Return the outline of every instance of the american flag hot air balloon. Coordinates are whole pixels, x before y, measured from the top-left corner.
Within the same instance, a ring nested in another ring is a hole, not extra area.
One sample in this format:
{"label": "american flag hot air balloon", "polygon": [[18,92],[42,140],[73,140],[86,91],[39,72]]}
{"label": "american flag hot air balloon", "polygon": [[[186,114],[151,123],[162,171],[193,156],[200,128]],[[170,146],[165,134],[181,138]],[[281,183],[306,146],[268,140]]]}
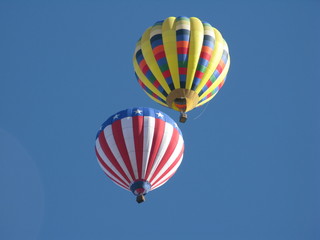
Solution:
{"label": "american flag hot air balloon", "polygon": [[167,114],[155,109],[138,107],[140,108],[132,108],[121,111],[113,115],[104,122],[97,134],[95,146],[96,156],[101,167],[107,176],[115,183],[119,186],[132,192],[137,196],[137,203],[144,202],[144,195],[166,183],[174,174],[177,170],[182,161],[184,149],[184,141],[180,130],[175,122]]}

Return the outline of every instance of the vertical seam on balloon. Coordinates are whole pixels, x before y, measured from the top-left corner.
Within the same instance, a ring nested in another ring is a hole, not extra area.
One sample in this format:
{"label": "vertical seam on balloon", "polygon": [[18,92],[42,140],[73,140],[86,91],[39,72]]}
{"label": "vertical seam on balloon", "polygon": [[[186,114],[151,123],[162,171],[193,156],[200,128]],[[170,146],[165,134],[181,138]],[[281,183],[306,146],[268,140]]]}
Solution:
{"label": "vertical seam on balloon", "polygon": [[144,142],[143,135],[143,126],[144,128],[143,116],[135,116],[131,119],[133,119],[133,123],[134,139],[135,146],[136,160],[137,167],[138,173],[138,179],[141,179],[142,177],[142,172],[141,165],[142,167],[143,148],[143,140]]}
{"label": "vertical seam on balloon", "polygon": [[162,31],[163,43],[165,54],[166,59],[168,64],[173,83],[174,88],[171,90],[175,89],[180,88],[180,79],[178,65],[177,45],[176,34],[176,19],[175,17],[171,17],[166,19],[162,25]]}
{"label": "vertical seam on balloon", "polygon": [[148,66],[152,73],[163,88],[168,95],[171,91],[163,76],[161,71],[153,54],[152,47],[150,41],[150,36],[151,28],[148,28],[143,35],[141,41],[141,46],[142,54]]}
{"label": "vertical seam on balloon", "polygon": [[151,151],[150,150],[149,160],[145,177],[147,180],[151,172],[152,167],[154,163],[156,156],[158,153],[161,143],[163,137],[164,131],[165,122],[163,120],[159,119],[155,119],[155,129],[153,137]]}
{"label": "vertical seam on balloon", "polygon": [[[129,185],[127,184],[118,177],[108,166],[102,159],[99,155],[97,155],[98,163],[102,169],[104,174],[106,174],[108,178],[110,178],[114,183],[123,188],[126,190],[129,190]],[[98,154],[97,150],[96,149],[96,154]]]}
{"label": "vertical seam on balloon", "polygon": [[219,85],[214,89],[213,90],[213,91],[209,93],[201,99],[201,102],[200,100],[197,106],[200,106],[211,100],[219,91],[221,89],[225,82],[225,79],[223,79]]}
{"label": "vertical seam on balloon", "polygon": [[154,162],[153,166],[147,179],[148,182],[150,182],[150,179],[153,178],[153,175],[162,159],[164,155],[165,154],[170,142],[175,128],[170,124],[166,122],[165,125],[164,133],[159,149],[157,156]]}
{"label": "vertical seam on balloon", "polygon": [[160,101],[162,105],[167,106],[166,103],[166,101],[164,100],[150,89],[143,83],[136,73],[135,74],[135,75],[139,84],[142,88],[144,92],[153,97],[152,98],[152,99],[156,99],[158,103]]}
{"label": "vertical seam on balloon", "polygon": [[136,45],[136,47],[135,52],[133,58],[134,68],[136,72],[142,80],[146,82],[146,85],[148,82],[148,86],[151,87],[155,88],[158,92],[160,92],[163,97],[164,95],[164,100],[168,94],[165,91],[151,71],[143,55],[141,47],[141,41],[140,39]]}
{"label": "vertical seam on balloon", "polygon": [[154,25],[151,29],[150,36],[150,42],[152,50],[153,55],[162,74],[162,75],[171,91],[174,90],[174,85],[172,77],[170,68],[168,62],[167,56],[166,55],[164,43],[165,39],[163,35],[163,23],[159,24]]}
{"label": "vertical seam on balloon", "polygon": [[199,59],[197,67],[194,78],[193,80],[191,90],[196,90],[198,85],[202,82],[206,80],[213,72],[215,70],[208,68],[210,61],[213,57],[212,52],[213,54],[213,50],[215,43],[215,37],[213,29],[211,25],[207,23],[202,23],[203,25],[204,31],[203,38],[203,42]]}
{"label": "vertical seam on balloon", "polygon": [[215,38],[215,42],[213,50],[206,72],[203,77],[203,81],[197,86],[195,90],[199,96],[201,95],[200,92],[210,79],[210,78],[216,69],[220,61],[223,54],[224,46],[224,39],[223,39],[221,34],[217,29],[213,28],[212,28],[214,32]]}
{"label": "vertical seam on balloon", "polygon": [[174,151],[177,146],[179,138],[179,132],[176,130],[178,129],[174,129],[168,146],[166,149],[165,154],[164,154],[152,175],[152,176],[149,182],[152,183],[155,178],[161,170],[161,169],[169,160]]}
{"label": "vertical seam on balloon", "polygon": [[185,88],[186,84],[186,80],[188,65],[189,54],[190,34],[190,20],[189,18],[181,17],[177,17],[176,22],[176,43],[177,47],[178,67],[180,87],[181,88]]}
{"label": "vertical seam on balloon", "polygon": [[160,181],[153,185],[154,186],[150,189],[153,190],[163,185],[164,184],[175,174],[181,163],[183,158],[183,150],[182,153],[181,157],[177,162],[177,163],[166,175],[161,178],[163,180],[161,181]]}
{"label": "vertical seam on balloon", "polygon": [[185,89],[191,89],[192,84],[196,70],[198,63],[201,51],[201,48],[203,44],[203,31],[204,31],[202,23],[198,18],[192,17],[190,19],[190,43],[188,55],[189,56],[186,83]]}
{"label": "vertical seam on balloon", "polygon": [[172,170],[172,174],[165,178],[160,182],[159,182],[150,189],[153,190],[163,185],[172,177],[173,177],[173,176],[175,173],[178,167],[176,168],[174,168],[173,172]]}
{"label": "vertical seam on balloon", "polygon": [[[215,70],[209,79],[203,87],[199,93],[200,94],[202,100],[203,94],[205,92],[211,87],[211,89],[213,89],[217,86],[220,85],[221,80],[220,76],[224,71],[229,58],[228,53],[226,49],[224,49],[220,60]],[[213,87],[210,86],[214,85],[213,86]]]}
{"label": "vertical seam on balloon", "polygon": [[136,179],[138,178],[138,174],[137,170],[134,145],[134,140],[132,122],[132,117],[129,117],[125,119],[121,119],[122,128],[123,136],[126,148],[131,166],[134,176],[133,178]]}
{"label": "vertical seam on balloon", "polygon": [[[110,168],[119,175],[120,178],[123,178],[123,180],[126,180],[129,186],[130,180],[125,173],[121,167],[119,163],[112,152],[106,138],[104,131],[102,131],[99,136],[97,140],[98,140],[98,145],[100,148],[100,149],[98,148],[97,147],[98,151],[101,149],[102,153],[105,155],[106,159],[102,156],[102,160],[103,159],[105,163],[107,159],[110,164]],[[101,155],[101,153],[99,152],[100,157]],[[113,166],[113,170],[112,168]]]}
{"label": "vertical seam on balloon", "polygon": [[104,131],[106,131],[106,129],[110,128],[112,128],[108,130],[109,134],[105,136],[106,141],[110,147],[110,149],[117,162],[125,175],[129,180],[130,183],[133,180],[126,165],[124,160],[121,155],[118,145],[116,141],[115,136],[113,129],[113,123],[114,125],[116,121],[117,122],[120,120],[116,120],[110,125],[105,128]]}
{"label": "vertical seam on balloon", "polygon": [[99,164],[105,173],[110,178],[114,181],[115,181],[120,185],[121,183],[121,187],[123,185],[127,190],[129,185],[122,180],[109,166],[105,163],[99,154],[96,148],[95,149],[98,161]]}
{"label": "vertical seam on balloon", "polygon": [[139,67],[137,60],[134,57],[133,62],[135,71],[137,75],[142,82],[143,83],[153,92],[157,94],[158,96],[164,100],[166,99],[166,96],[165,96],[157,89],[153,83],[151,83],[149,79],[144,75],[142,71]]}
{"label": "vertical seam on balloon", "polygon": [[[155,118],[153,117],[145,116],[144,119],[144,127],[143,132],[144,136],[143,151],[142,169],[142,174],[141,178],[144,179],[145,179],[146,171],[146,166],[148,163],[149,162],[150,150],[152,146],[152,140],[154,135],[155,129],[154,127],[155,123]],[[146,140],[148,139],[149,141],[147,142]]]}
{"label": "vertical seam on balloon", "polygon": [[128,153],[124,138],[123,134],[122,121],[123,120],[117,120],[119,121],[115,121],[112,125],[112,131],[113,137],[115,141],[117,148],[119,151],[121,158],[123,161],[124,165],[122,165],[125,170],[128,171],[129,175],[132,178],[129,180],[133,180],[135,178],[134,175],[133,170],[130,159]]}
{"label": "vertical seam on balloon", "polygon": [[184,148],[184,144],[182,136],[180,135],[176,146],[173,152],[170,157],[157,174],[155,174],[155,176],[153,180],[151,182],[152,185],[156,185],[157,183],[158,182],[168,174],[177,163],[181,162],[181,157],[183,154]]}
{"label": "vertical seam on balloon", "polygon": [[203,97],[204,97],[210,93],[224,81],[228,72],[230,65],[230,57],[228,54],[228,60],[225,65],[225,66],[222,71],[222,72],[218,77],[207,90],[202,93],[199,98],[199,102],[201,101]]}

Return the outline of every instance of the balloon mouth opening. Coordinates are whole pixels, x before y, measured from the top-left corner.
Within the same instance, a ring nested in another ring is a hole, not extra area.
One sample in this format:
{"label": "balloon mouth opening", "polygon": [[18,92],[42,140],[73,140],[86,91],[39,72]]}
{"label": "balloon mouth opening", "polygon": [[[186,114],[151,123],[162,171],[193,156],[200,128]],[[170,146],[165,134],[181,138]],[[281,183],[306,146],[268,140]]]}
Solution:
{"label": "balloon mouth opening", "polygon": [[174,103],[176,108],[183,112],[185,112],[187,107],[187,103],[186,98],[182,97],[179,97],[174,99]]}
{"label": "balloon mouth opening", "polygon": [[131,184],[130,189],[135,196],[142,196],[147,194],[151,189],[151,184],[147,181],[141,180],[137,180],[139,181],[135,181]]}
{"label": "balloon mouth opening", "polygon": [[195,108],[197,105],[199,101],[199,97],[197,93],[194,90],[186,89],[179,88],[172,91],[168,95],[166,100],[168,107],[180,112],[187,112]]}

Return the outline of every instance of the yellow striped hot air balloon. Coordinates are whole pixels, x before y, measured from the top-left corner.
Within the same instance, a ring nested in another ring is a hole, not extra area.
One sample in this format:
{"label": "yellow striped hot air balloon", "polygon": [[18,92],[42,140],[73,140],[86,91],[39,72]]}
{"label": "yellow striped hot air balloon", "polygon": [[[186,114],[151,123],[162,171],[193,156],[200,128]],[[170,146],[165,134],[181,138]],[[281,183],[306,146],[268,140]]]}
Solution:
{"label": "yellow striped hot air balloon", "polygon": [[217,93],[223,85],[230,65],[230,58],[227,44],[218,30],[213,27],[208,23],[194,17],[170,17],[162,21],[157,22],[152,26],[147,29],[137,43],[133,58],[133,62],[135,73],[139,83],[149,97],[160,104],[181,112],[180,122],[185,122],[187,117],[186,112],[204,104],[212,99]]}

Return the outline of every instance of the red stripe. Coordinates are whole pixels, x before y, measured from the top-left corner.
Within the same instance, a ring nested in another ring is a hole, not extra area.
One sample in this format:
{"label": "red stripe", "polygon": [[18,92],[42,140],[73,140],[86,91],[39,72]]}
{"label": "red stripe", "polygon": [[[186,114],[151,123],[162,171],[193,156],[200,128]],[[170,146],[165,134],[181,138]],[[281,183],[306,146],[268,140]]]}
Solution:
{"label": "red stripe", "polygon": [[120,120],[116,121],[110,126],[112,126],[112,130],[115,141],[118,148],[121,156],[130,174],[132,179],[135,179],[133,169],[131,164],[130,159],[126,146],[125,140],[123,134],[122,128],[122,124]]}
{"label": "red stripe", "polygon": [[156,188],[160,185],[168,181],[175,173],[176,172],[173,173],[168,177],[162,181],[157,184],[152,186],[151,190],[155,189]]}
{"label": "red stripe", "polygon": [[170,70],[167,70],[162,73],[165,79],[166,78],[167,78],[171,76]]}
{"label": "red stripe", "polygon": [[166,56],[165,53],[166,52],[160,52],[156,54],[155,57],[157,61],[160,59],[164,58]]}
{"label": "red stripe", "polygon": [[203,77],[204,73],[200,71],[197,70],[195,74],[195,78],[197,78],[201,79]]}
{"label": "red stripe", "polygon": [[219,66],[220,64],[223,70],[226,64],[222,59],[219,64]]}
{"label": "red stripe", "polygon": [[137,164],[138,178],[142,178],[142,170],[143,150],[143,146],[144,136],[143,138],[144,133],[143,129],[144,121],[144,117],[142,116],[136,116],[132,117],[133,122],[133,126],[134,140],[135,148],[136,160]]}
{"label": "red stripe", "polygon": [[135,190],[136,195],[137,194],[141,194],[145,193],[145,189],[143,188],[139,188]]}
{"label": "red stripe", "polygon": [[162,141],[165,127],[165,123],[163,120],[155,118],[155,125],[154,134],[152,142],[147,169],[146,171],[146,175],[145,179],[148,179],[149,176],[152,168],[160,146]]}
{"label": "red stripe", "polygon": [[144,74],[146,74],[146,71],[147,73],[149,69],[148,65],[146,65],[141,69]]}
{"label": "red stripe", "polygon": [[160,46],[156,46],[156,47],[152,49],[154,55],[158,54],[160,52],[164,52],[164,46],[162,45],[158,45]]}
{"label": "red stripe", "polygon": [[155,80],[153,83],[153,84],[157,89],[160,85],[160,84],[158,80]]}
{"label": "red stripe", "polygon": [[218,73],[221,73],[223,69],[223,68],[220,63],[219,64],[216,69],[220,72]]}
{"label": "red stripe", "polygon": [[167,162],[174,151],[177,145],[179,138],[180,135],[177,129],[174,128],[169,145],[168,146],[165,153],[155,171],[152,176],[150,180],[151,183],[155,177]]}
{"label": "red stripe", "polygon": [[189,44],[189,41],[178,41],[176,42],[178,49],[180,47],[184,47],[188,48]]}
{"label": "red stripe", "polygon": [[157,185],[158,183],[162,181],[166,174],[170,172],[179,162],[183,154],[184,150],[184,146],[183,146],[178,156],[175,160],[170,166],[158,179],[153,185]]}
{"label": "red stripe", "polygon": [[[98,160],[103,167],[112,175],[115,177],[113,178],[115,178],[124,185],[128,187],[127,183],[124,182],[111,168],[107,166],[107,165],[103,160],[99,154],[96,148],[95,148],[97,159],[98,157]],[[108,176],[113,182],[114,180],[112,179]]]}
{"label": "red stripe", "polygon": [[209,88],[212,84],[212,83],[209,79],[206,84],[207,87]]}
{"label": "red stripe", "polygon": [[219,89],[224,85],[225,81],[224,79],[219,85]]}
{"label": "red stripe", "polygon": [[179,74],[182,75],[186,75],[187,73],[187,68],[179,67]]}
{"label": "red stripe", "polygon": [[210,54],[205,52],[202,52],[200,56],[200,58],[201,58],[205,59],[209,61],[211,57],[211,52]]}
{"label": "red stripe", "polygon": [[101,131],[100,136],[99,134],[99,139],[100,145],[103,151],[109,160],[112,164],[125,179],[130,183],[130,181],[128,177],[121,167],[119,163],[115,157],[114,156],[109,146],[106,141],[104,133],[104,131]]}
{"label": "red stripe", "polygon": [[177,49],[177,53],[180,54],[188,54],[188,48],[184,47],[178,47]]}
{"label": "red stripe", "polygon": [[147,88],[145,84],[144,86],[144,83],[139,79],[138,81],[141,87],[146,90]]}
{"label": "red stripe", "polygon": [[211,54],[213,50],[211,47],[207,46],[202,46],[202,48],[201,52],[205,52],[206,53]]}
{"label": "red stripe", "polygon": [[140,69],[142,69],[147,65],[145,59],[143,59],[139,64]]}

